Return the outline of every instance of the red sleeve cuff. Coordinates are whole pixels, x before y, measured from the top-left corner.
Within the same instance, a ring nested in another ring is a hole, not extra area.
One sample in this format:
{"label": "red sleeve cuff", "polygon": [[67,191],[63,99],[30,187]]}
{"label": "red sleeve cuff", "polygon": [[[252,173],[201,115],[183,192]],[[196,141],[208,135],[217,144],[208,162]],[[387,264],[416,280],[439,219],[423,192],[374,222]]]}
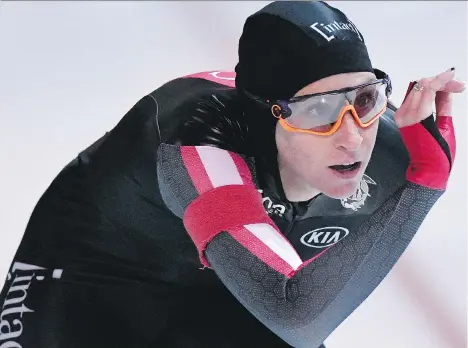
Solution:
{"label": "red sleeve cuff", "polygon": [[262,202],[262,198],[259,192],[253,187],[248,187],[244,185],[230,185],[220,187],[209,191],[196,198],[188,207],[185,212],[183,220],[185,227],[196,246],[202,262],[204,266],[209,267],[208,263],[204,256],[204,251],[211,240],[218,234],[229,229],[239,226],[256,223],[267,223],[272,224],[271,220],[265,212]]}

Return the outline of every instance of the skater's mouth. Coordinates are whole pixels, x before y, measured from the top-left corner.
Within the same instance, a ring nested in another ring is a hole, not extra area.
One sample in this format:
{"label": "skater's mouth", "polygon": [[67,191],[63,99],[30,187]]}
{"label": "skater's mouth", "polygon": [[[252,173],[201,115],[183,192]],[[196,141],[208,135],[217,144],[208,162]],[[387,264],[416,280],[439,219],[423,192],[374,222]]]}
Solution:
{"label": "skater's mouth", "polygon": [[358,161],[360,162],[347,163],[338,165],[333,165],[328,167],[336,171],[341,172],[350,172],[356,170],[360,168],[362,162]]}

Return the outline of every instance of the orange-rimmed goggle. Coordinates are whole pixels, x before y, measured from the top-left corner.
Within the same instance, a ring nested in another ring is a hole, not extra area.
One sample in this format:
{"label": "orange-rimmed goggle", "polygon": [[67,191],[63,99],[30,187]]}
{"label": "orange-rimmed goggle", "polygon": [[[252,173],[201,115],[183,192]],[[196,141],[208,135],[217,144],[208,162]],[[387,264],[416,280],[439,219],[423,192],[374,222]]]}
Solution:
{"label": "orange-rimmed goggle", "polygon": [[358,125],[363,128],[371,126],[386,110],[388,98],[391,93],[391,83],[389,77],[379,70],[375,70],[377,76],[383,76],[383,78],[365,84],[338,90],[296,97],[286,101],[277,101],[273,103],[269,103],[273,116],[277,118],[281,126],[286,130],[292,132],[299,132],[325,136],[331,135],[337,131],[341,125],[345,114],[348,112],[352,115]]}

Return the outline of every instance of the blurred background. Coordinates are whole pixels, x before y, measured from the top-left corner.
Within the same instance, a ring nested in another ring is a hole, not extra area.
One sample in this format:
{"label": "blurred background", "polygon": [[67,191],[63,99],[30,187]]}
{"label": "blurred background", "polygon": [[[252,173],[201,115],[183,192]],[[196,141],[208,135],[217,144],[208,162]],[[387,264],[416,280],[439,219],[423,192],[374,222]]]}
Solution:
{"label": "blurred background", "polygon": [[[269,2],[163,2],[0,2],[0,280],[5,277],[30,215],[39,198],[61,168],[86,147],[113,127],[126,112],[143,96],[168,81],[179,76],[200,71],[221,69],[232,70],[237,62],[237,44],[245,19]],[[467,348],[467,215],[467,92],[454,98],[454,121],[457,133],[458,153],[447,193],[439,200],[401,260],[377,290],[327,340],[327,348]],[[433,75],[455,66],[458,79],[467,80],[467,2],[330,1],[330,3],[345,12],[364,34],[374,65],[390,74],[394,87],[393,101],[400,105],[410,80]]]}

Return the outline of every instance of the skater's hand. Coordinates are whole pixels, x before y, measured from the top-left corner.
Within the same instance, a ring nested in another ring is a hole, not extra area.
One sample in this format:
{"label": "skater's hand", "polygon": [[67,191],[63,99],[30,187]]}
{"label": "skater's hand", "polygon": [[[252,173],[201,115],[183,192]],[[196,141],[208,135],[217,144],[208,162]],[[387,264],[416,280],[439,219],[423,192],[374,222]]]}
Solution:
{"label": "skater's hand", "polygon": [[[424,78],[416,82],[411,83],[402,106],[395,112],[395,121],[399,129],[410,156],[410,164],[407,171],[407,180],[422,186],[439,190],[445,190],[453,165],[456,149],[456,141],[452,118],[452,94],[465,91],[465,84],[454,79],[455,71],[451,69],[431,78]],[[433,117],[433,106],[435,102],[436,108],[436,118]]]}
{"label": "skater's hand", "polygon": [[454,79],[456,71],[451,69],[436,76],[422,79],[417,82],[411,83],[407,94],[403,103],[395,114],[395,121],[399,128],[413,125],[433,115],[433,105],[436,104],[436,116],[452,116],[452,95],[455,93],[462,93],[465,89],[465,83]]}

